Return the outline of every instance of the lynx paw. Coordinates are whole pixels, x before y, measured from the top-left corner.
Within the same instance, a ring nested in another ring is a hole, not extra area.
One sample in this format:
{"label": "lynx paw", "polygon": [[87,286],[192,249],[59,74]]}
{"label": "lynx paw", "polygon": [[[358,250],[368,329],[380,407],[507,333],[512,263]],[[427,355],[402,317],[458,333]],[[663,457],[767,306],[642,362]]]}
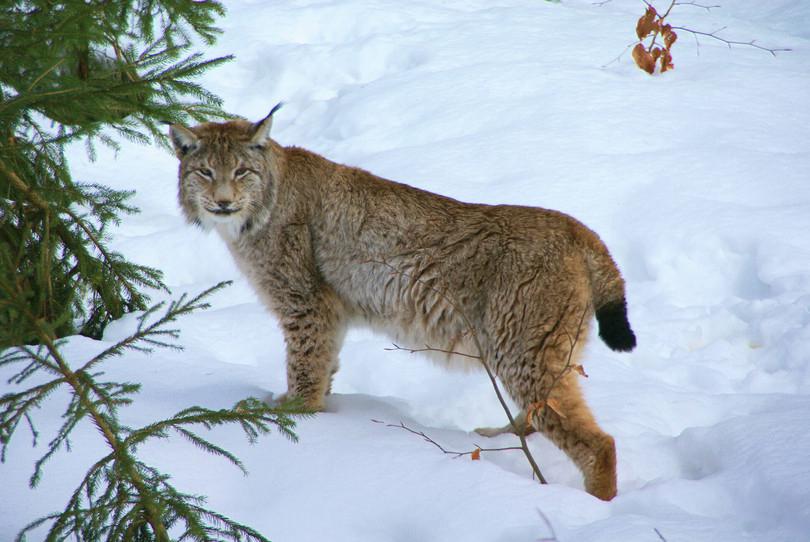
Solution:
{"label": "lynx paw", "polygon": [[[305,410],[313,412],[320,412],[326,410],[325,398],[305,398],[303,401],[303,406]],[[298,397],[288,392],[277,395],[272,393],[265,399],[265,403],[271,406],[278,406],[290,400],[297,399]]]}
{"label": "lynx paw", "polygon": [[[517,434],[516,429],[510,424],[498,428],[490,427],[474,428],[474,432],[482,436],[490,438],[505,434]],[[515,421],[518,430],[523,432],[524,437],[536,431],[533,426],[527,427],[525,423],[525,418],[517,418]]]}
{"label": "lynx paw", "polygon": [[483,427],[474,429],[474,432],[482,436],[486,437],[491,438],[504,434],[509,433],[514,434],[514,430],[511,425],[507,425],[499,428],[493,427]]}

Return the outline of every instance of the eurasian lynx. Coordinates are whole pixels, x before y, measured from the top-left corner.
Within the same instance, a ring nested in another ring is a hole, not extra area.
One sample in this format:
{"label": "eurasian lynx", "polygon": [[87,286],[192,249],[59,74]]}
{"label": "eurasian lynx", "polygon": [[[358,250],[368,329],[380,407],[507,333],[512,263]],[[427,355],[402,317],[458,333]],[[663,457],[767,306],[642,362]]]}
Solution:
{"label": "eurasian lynx", "polygon": [[[367,171],[334,163],[315,153],[297,147],[283,147],[268,137],[276,107],[265,119],[256,123],[239,120],[188,127],[172,125],[171,135],[179,161],[179,200],[187,220],[205,228],[217,230],[262,300],[278,318],[286,339],[288,394],[304,398],[309,408],[322,409],[338,364],[338,354],[347,326],[357,321],[391,333],[416,345],[483,356],[522,409],[550,397],[556,408],[544,408],[533,419],[533,426],[566,452],[583,473],[587,492],[607,500],[616,495],[616,458],[613,438],[599,428],[582,397],[575,372],[564,368],[576,360],[586,340],[591,316],[595,313],[602,339],[614,350],[630,351],[636,341],[627,319],[623,278],[598,235],[562,212],[520,206],[468,204],[377,177]],[[448,354],[451,363],[462,357]]]}

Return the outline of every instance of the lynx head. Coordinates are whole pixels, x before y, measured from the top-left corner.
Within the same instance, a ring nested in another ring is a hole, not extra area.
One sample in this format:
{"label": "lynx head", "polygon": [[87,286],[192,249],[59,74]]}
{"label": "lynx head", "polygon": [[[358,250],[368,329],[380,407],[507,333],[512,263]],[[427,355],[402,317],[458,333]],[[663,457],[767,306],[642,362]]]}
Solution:
{"label": "lynx head", "polygon": [[277,104],[264,120],[254,123],[242,120],[235,120],[222,123],[206,123],[190,128],[177,124],[170,126],[170,136],[180,161],[179,174],[179,201],[187,220],[206,229],[215,228],[222,233],[234,237],[249,228],[268,219],[273,190],[273,161],[272,142],[269,135],[274,114],[282,104]]}

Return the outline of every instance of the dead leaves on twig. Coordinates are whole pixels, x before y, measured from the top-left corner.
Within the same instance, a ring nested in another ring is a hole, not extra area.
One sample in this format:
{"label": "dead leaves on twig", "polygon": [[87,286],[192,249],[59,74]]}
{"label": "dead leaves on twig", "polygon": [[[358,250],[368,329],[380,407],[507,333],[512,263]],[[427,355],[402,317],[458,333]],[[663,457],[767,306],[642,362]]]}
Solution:
{"label": "dead leaves on twig", "polygon": [[[655,73],[657,67],[661,74],[675,67],[672,61],[671,49],[678,37],[670,24],[666,23],[665,19],[674,5],[674,1],[662,16],[651,4],[639,19],[636,26],[636,32],[639,42],[633,49],[632,57],[637,66],[651,75]],[[646,39],[650,39],[649,45],[645,45]],[[664,45],[655,42],[660,39]]]}
{"label": "dead leaves on twig", "polygon": [[710,10],[721,6],[713,5],[703,5],[695,2],[672,0],[665,12],[659,13],[649,1],[643,0],[647,6],[645,12],[638,20],[636,26],[636,34],[639,41],[632,50],[632,57],[636,65],[641,69],[650,74],[666,72],[674,68],[672,53],[672,48],[678,39],[675,29],[692,34],[696,39],[700,36],[714,39],[724,43],[730,48],[734,46],[749,46],[768,52],[775,57],[777,52],[791,51],[789,48],[772,48],[759,45],[755,40],[745,41],[727,40],[717,34],[726,27],[710,32],[705,32],[694,30],[684,26],[673,27],[666,20],[672,10],[676,6],[691,6]]}

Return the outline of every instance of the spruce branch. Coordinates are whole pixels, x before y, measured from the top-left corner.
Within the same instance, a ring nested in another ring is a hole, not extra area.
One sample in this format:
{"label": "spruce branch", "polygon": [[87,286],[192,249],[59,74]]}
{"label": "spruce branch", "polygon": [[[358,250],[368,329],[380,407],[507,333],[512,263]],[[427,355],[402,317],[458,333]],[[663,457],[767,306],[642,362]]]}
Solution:
{"label": "spruce branch", "polygon": [[55,453],[84,414],[91,417],[93,423],[102,435],[137,492],[139,505],[143,507],[146,520],[149,524],[157,542],[169,542],[168,532],[161,519],[161,513],[155,502],[154,496],[147,487],[137,468],[133,459],[114,430],[109,418],[99,411],[88,396],[87,390],[83,388],[76,374],[61,354],[48,330],[35,322],[34,324],[40,339],[74,393],[74,400],[68,410],[68,414],[74,414],[77,419],[67,421],[51,444],[49,450],[36,464],[35,475],[30,482],[33,487],[40,478],[42,464]]}
{"label": "spruce branch", "polygon": [[216,540],[268,542],[260,533],[205,507],[203,497],[181,493],[170,484],[168,476],[137,459],[137,447],[150,439],[164,439],[176,434],[204,452],[223,458],[246,474],[246,467],[237,456],[199,432],[226,425],[239,425],[250,443],[274,429],[295,442],[295,419],[309,413],[295,402],[272,407],[254,398],[243,399],[230,409],[210,409],[198,406],[186,408],[169,418],[134,429],[122,426],[117,417],[118,406],[130,404],[140,387],[136,384],[99,381],[101,363],[120,355],[127,350],[151,350],[152,346],[176,347],[177,330],[168,327],[179,317],[208,306],[207,298],[228,283],[221,283],[195,296],[182,295],[178,300],[154,306],[142,314],[134,333],[75,368],[63,357],[50,327],[34,321],[42,347],[37,349],[21,349],[1,358],[8,366],[16,362],[25,368],[14,376],[36,372],[30,364],[37,364],[36,370],[49,372],[55,369],[60,376],[45,384],[0,398],[0,433],[3,437],[3,453],[16,425],[24,418],[33,426],[29,413],[57,388],[67,387],[71,398],[64,415],[64,422],[48,444],[46,452],[35,464],[30,484],[34,486],[41,480],[44,465],[59,451],[69,447],[71,433],[84,420],[89,420],[107,444],[111,452],[94,464],[71,496],[63,512],[46,516],[29,524],[17,535],[20,541],[34,529],[50,524],[48,540],[63,540],[74,537],[83,542],[100,540],[127,541],[132,539],[165,542],[176,539],[202,541]]}
{"label": "spruce branch", "polygon": [[[135,332],[99,353],[82,365],[79,371],[83,373],[89,372],[93,367],[110,358],[119,356],[129,349],[145,353],[151,353],[155,347],[167,348],[182,351],[182,347],[176,341],[179,336],[179,329],[165,327],[172,323],[182,316],[196,311],[208,309],[211,305],[205,300],[216,292],[232,284],[232,281],[223,281],[188,299],[187,294],[183,294],[176,300],[171,301],[168,305],[164,302],[153,305],[137,317],[138,323]],[[162,308],[166,309],[160,317],[154,317]]]}

